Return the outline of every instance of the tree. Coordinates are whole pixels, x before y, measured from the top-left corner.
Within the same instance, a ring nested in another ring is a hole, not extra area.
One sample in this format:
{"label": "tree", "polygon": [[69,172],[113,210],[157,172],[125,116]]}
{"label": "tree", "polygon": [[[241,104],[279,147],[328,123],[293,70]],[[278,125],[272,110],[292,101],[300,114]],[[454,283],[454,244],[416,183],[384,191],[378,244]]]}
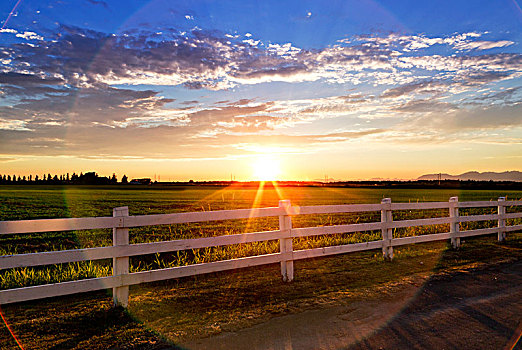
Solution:
{"label": "tree", "polygon": [[128,182],[128,177],[125,175],[123,175],[121,182],[123,184],[127,184]]}
{"label": "tree", "polygon": [[110,180],[110,183],[114,184],[117,183],[117,178],[115,173],[114,172]]}

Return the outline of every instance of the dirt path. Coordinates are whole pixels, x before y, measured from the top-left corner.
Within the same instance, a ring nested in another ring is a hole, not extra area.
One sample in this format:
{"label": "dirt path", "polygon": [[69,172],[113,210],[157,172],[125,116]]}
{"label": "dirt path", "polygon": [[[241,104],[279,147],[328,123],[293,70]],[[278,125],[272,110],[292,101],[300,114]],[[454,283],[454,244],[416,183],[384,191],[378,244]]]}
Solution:
{"label": "dirt path", "polygon": [[[522,261],[518,261],[464,271],[436,275],[425,281],[404,286],[400,291],[385,296],[380,300],[354,302],[347,306],[332,307],[279,317],[253,327],[235,332],[225,332],[216,336],[187,342],[182,346],[188,349],[282,349],[286,350],[329,349],[506,349],[511,348],[522,331]],[[514,348],[522,349],[521,340]]]}

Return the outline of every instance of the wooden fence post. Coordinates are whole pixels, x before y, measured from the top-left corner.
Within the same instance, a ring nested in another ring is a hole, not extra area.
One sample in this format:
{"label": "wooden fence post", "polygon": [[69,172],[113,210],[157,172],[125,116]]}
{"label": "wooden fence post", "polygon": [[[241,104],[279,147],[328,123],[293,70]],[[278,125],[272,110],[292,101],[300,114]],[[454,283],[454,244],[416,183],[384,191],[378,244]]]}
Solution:
{"label": "wooden fence post", "polygon": [[[292,225],[291,217],[288,215],[279,215],[279,228],[283,233],[283,238],[280,239],[280,253],[288,253],[292,254],[293,248],[291,233]],[[281,262],[281,273],[283,281],[288,282],[292,281],[294,277],[294,267],[292,259],[288,260],[287,261],[285,257]],[[289,208],[291,208],[291,200],[279,200],[279,208],[283,208],[287,212]]]}
{"label": "wooden fence post", "polygon": [[[113,287],[113,302],[114,306],[120,305],[124,307],[128,307],[129,286]],[[113,257],[113,276],[129,274],[129,257]],[[129,245],[129,228],[123,228],[115,227],[113,230],[113,246]],[[113,217],[121,217],[123,222],[125,216],[129,216],[129,212],[128,207],[119,207],[113,209]]]}
{"label": "wooden fence post", "polygon": [[393,221],[391,206],[391,198],[384,198],[381,202],[382,209],[381,210],[381,223],[383,224],[382,233],[383,246],[382,248],[383,256],[385,260],[390,261],[393,259],[393,247],[391,241],[393,237],[393,229],[386,226],[386,223],[389,223]]}
{"label": "wooden fence post", "polygon": [[459,214],[458,203],[458,197],[451,197],[449,200],[450,204],[449,209],[450,218],[454,220],[450,223],[450,233],[452,248],[456,248],[460,247],[460,237],[457,236],[460,230],[460,224],[458,221]]}
{"label": "wooden fence post", "polygon": [[503,242],[506,238],[506,234],[505,230],[506,222],[505,218],[499,216],[504,216],[506,212],[505,207],[503,202],[505,202],[506,198],[504,197],[499,197],[498,200],[498,216],[499,214],[498,225],[499,229],[498,234],[498,240],[499,242]]}

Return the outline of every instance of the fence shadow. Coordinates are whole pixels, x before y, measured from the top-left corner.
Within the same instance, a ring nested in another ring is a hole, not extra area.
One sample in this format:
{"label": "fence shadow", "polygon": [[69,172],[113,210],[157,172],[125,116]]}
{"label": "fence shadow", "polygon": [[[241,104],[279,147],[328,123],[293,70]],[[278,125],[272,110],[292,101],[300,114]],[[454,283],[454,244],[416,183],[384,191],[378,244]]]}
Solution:
{"label": "fence shadow", "polygon": [[522,348],[520,341],[516,343],[520,336],[522,322],[520,301],[522,297],[522,260],[466,270],[435,275],[430,278],[408,305],[387,324],[378,331],[347,348],[351,350],[361,349],[503,349]]}

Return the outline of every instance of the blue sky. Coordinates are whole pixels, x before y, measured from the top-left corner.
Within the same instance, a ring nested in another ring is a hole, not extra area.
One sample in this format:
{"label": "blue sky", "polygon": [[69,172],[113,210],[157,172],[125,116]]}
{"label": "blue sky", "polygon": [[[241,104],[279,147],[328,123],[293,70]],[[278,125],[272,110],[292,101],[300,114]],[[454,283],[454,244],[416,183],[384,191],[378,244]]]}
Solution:
{"label": "blue sky", "polygon": [[272,158],[281,179],[311,180],[328,174],[335,179],[392,178],[413,178],[429,172],[448,172],[521,170],[521,138],[522,12],[517,1],[244,1],[20,1],[1,2],[0,64],[0,172],[20,174],[95,170],[103,174],[119,173],[137,177],[161,174],[164,179],[226,179],[233,172],[238,180],[249,180],[257,158]]}

